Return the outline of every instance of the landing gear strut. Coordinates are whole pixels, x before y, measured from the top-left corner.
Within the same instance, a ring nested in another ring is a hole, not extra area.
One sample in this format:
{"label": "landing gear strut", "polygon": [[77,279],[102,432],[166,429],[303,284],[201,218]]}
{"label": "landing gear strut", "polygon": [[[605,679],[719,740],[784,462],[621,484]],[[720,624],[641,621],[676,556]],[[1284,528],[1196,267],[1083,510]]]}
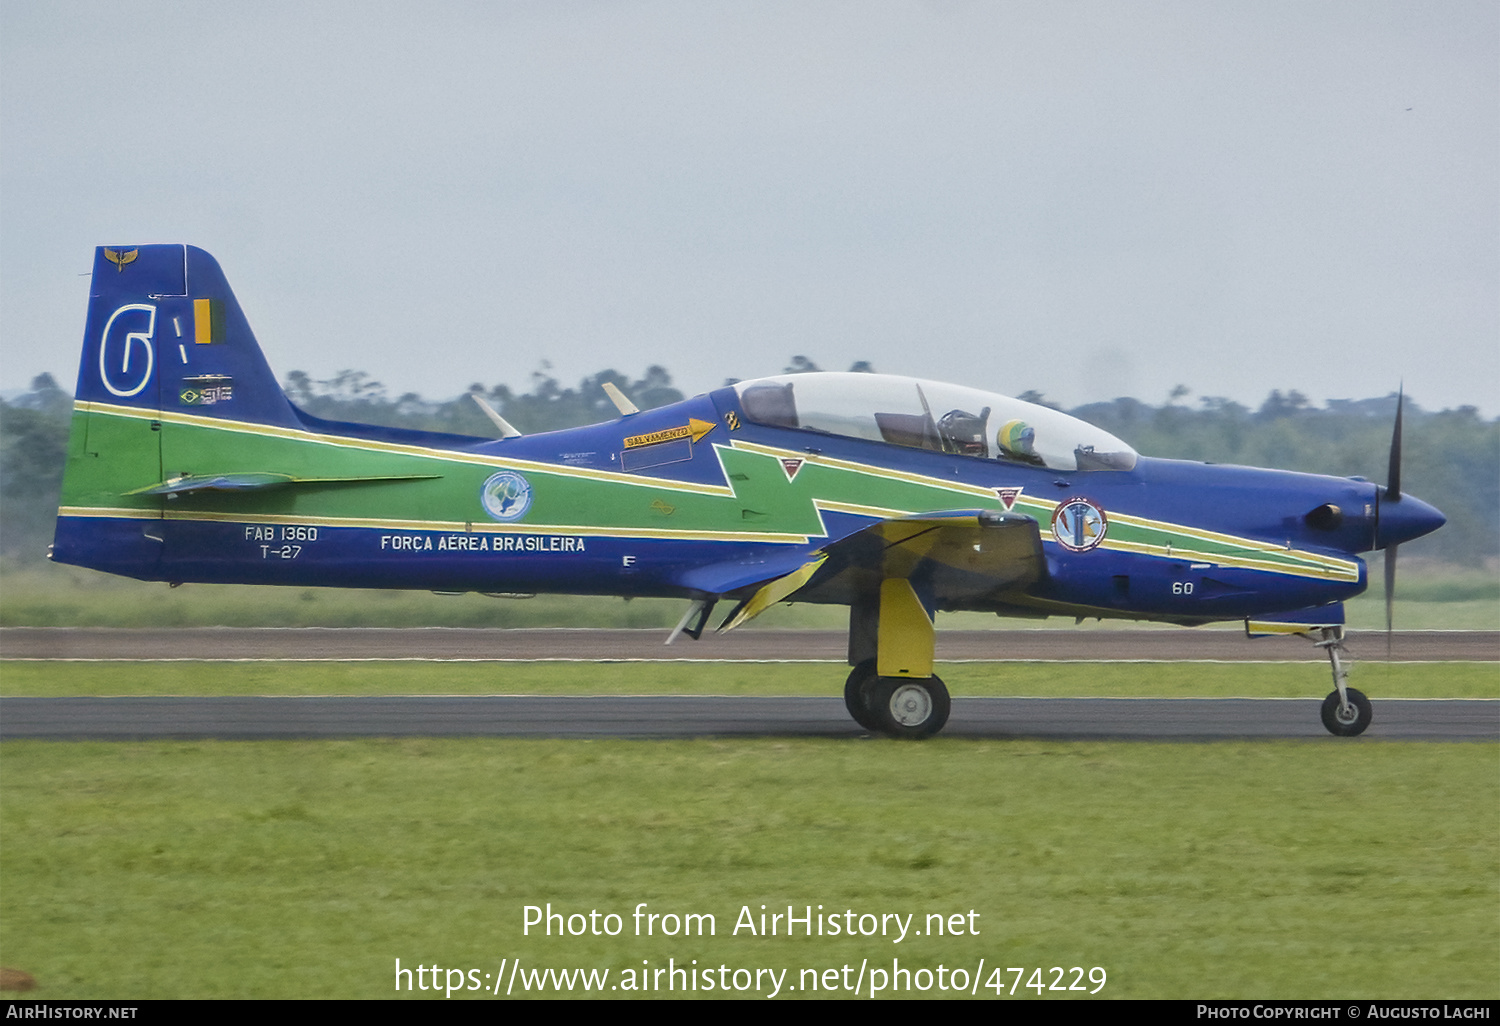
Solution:
{"label": "landing gear strut", "polygon": [[1358,690],[1347,686],[1348,671],[1340,657],[1346,653],[1343,642],[1343,630],[1341,626],[1319,627],[1314,636],[1316,646],[1325,650],[1329,657],[1335,688],[1324,700],[1321,710],[1322,722],[1328,731],[1337,736],[1356,736],[1364,732],[1372,720],[1372,707],[1366,696]]}

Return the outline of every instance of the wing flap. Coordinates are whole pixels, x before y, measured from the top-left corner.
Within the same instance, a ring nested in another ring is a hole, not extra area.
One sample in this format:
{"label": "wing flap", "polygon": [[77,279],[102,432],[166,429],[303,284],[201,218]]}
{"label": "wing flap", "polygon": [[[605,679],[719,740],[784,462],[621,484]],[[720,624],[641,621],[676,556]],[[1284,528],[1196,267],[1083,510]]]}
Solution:
{"label": "wing flap", "polygon": [[799,590],[812,578],[826,559],[826,555],[818,555],[790,573],[769,581],[760,588],[747,600],[739,605],[721,627],[720,631],[728,631],[757,616],[771,606],[783,600]]}

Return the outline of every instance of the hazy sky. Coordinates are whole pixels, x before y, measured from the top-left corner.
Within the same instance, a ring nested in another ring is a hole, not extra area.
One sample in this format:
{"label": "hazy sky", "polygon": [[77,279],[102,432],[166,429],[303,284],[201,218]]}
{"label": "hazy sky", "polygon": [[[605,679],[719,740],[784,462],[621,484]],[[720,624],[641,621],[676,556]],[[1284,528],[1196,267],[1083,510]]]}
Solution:
{"label": "hazy sky", "polygon": [[524,388],[544,360],[565,384],[610,366],[633,376],[660,362],[687,393],[781,370],[795,353],[839,371],[863,358],[882,371],[953,380],[1011,393],[1034,388],[1066,406],[1127,394],[1160,403],[1175,384],[1257,406],[1272,388],[1299,389],[1318,400],[1406,391],[1429,409],[1470,404],[1500,415],[1500,8],[1492,0],[1132,2],[412,2],[0,2],[0,389],[19,388],[44,369],[70,386],[76,371],[93,246],[187,241],[218,257],[277,374],[365,369],[395,391],[446,399],[475,381]]}

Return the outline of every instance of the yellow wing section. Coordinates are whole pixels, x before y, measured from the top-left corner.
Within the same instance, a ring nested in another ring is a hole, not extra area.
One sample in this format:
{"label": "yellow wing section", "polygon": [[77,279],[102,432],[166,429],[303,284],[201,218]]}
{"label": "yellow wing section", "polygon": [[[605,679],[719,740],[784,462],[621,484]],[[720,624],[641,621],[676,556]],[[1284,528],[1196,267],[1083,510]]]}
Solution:
{"label": "yellow wing section", "polygon": [[1031,517],[987,511],[956,511],[882,520],[827,546],[795,570],[766,581],[729,616],[721,630],[733,629],[778,602],[796,596],[803,601],[851,604],[860,596],[879,592],[887,580],[908,580],[938,608],[1003,603],[1002,597],[1040,581],[1046,573],[1038,525]]}

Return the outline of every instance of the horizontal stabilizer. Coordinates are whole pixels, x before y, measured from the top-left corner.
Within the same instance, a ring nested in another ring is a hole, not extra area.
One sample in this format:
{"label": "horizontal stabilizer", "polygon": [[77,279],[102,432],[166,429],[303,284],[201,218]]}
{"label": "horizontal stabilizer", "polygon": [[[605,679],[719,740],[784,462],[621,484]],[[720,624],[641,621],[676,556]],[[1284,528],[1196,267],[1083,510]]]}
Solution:
{"label": "horizontal stabilizer", "polygon": [[127,495],[172,495],[205,491],[228,492],[252,492],[286,487],[330,485],[383,483],[387,482],[437,479],[442,475],[405,475],[358,477],[295,477],[283,474],[250,472],[213,475],[186,475],[169,479],[153,485],[123,493]]}

